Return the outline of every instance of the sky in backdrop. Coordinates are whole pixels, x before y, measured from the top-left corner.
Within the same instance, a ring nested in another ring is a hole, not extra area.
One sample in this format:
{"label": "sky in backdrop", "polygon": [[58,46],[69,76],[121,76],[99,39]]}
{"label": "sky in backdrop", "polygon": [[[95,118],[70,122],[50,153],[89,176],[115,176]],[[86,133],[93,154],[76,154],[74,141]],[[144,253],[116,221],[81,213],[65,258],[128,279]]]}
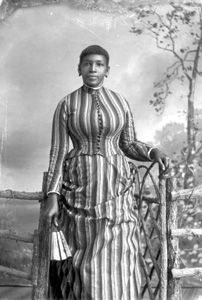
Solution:
{"label": "sky in backdrop", "polygon": [[[138,140],[153,143],[156,130],[160,129],[169,122],[185,122],[184,116],[179,113],[186,109],[186,101],[178,97],[184,87],[179,87],[174,98],[167,102],[165,112],[162,116],[157,116],[149,102],[153,94],[153,83],[160,79],[167,66],[172,62],[173,57],[156,48],[153,38],[149,35],[136,36],[130,32],[131,20],[115,13],[110,14],[102,12],[84,10],[68,5],[51,5],[19,9],[0,24],[0,120],[1,147],[0,172],[0,189],[10,189],[24,191],[41,191],[43,172],[48,170],[48,166],[51,136],[51,126],[53,114],[57,104],[64,96],[83,84],[77,72],[78,58],[81,51],[90,44],[98,44],[107,49],[111,57],[110,62],[111,69],[109,78],[105,79],[105,86],[124,95],[129,102],[133,113]],[[202,91],[202,85],[198,84],[196,95],[196,107],[200,107],[200,95]],[[182,39],[186,39],[185,35]]]}

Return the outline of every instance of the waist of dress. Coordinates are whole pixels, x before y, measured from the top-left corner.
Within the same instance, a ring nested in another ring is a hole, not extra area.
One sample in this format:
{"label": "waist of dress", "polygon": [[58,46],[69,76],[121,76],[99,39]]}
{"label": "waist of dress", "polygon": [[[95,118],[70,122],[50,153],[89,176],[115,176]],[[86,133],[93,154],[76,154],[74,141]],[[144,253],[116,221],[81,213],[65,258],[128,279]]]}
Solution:
{"label": "waist of dress", "polygon": [[74,148],[69,152],[66,154],[65,159],[69,159],[77,156],[84,155],[100,155],[104,157],[107,157],[115,155],[119,155],[123,156],[124,154],[122,150],[118,147],[103,148],[99,147],[95,148],[87,147],[82,147],[80,148]]}

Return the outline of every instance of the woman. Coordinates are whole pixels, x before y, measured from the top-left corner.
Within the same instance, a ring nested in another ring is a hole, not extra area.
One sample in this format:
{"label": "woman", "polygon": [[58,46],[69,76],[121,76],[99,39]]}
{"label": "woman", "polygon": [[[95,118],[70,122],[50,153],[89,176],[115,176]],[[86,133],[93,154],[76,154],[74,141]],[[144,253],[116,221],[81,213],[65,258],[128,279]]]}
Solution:
{"label": "woman", "polygon": [[[128,103],[121,95],[103,87],[104,78],[109,75],[109,56],[106,50],[99,46],[93,44],[82,51],[78,68],[79,75],[83,80],[83,86],[65,97],[59,103],[56,109],[53,122],[52,141],[48,179],[48,198],[44,215],[47,222],[51,223],[54,217],[58,215],[58,194],[62,195],[65,208],[60,221],[73,257],[73,267],[75,274],[73,292],[69,298],[65,293],[65,278],[61,285],[63,299],[92,300],[140,300],[140,286],[141,280],[138,253],[139,233],[137,212],[132,194],[132,184],[129,167],[126,157],[141,161],[156,161],[166,173],[171,167],[170,159],[156,148],[152,148],[145,144],[136,140],[135,130],[131,113]],[[73,144],[73,149],[69,152],[69,136]]]}

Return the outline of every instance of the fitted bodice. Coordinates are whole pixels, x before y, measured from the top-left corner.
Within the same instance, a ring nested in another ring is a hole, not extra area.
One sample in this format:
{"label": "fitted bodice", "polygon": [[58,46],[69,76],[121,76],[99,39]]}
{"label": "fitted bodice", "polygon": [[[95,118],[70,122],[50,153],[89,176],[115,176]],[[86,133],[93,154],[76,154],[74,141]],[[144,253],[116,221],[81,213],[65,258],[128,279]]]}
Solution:
{"label": "fitted bodice", "polygon": [[127,114],[126,111],[126,106],[122,98],[116,94],[104,88],[99,89],[98,91],[94,91],[84,86],[70,95],[66,98],[67,114],[67,123],[68,133],[73,143],[73,150],[67,153],[67,157],[72,157],[81,154],[99,154],[104,156],[108,156],[116,154],[123,154],[123,153],[119,146],[120,135],[126,123]]}
{"label": "fitted bodice", "polygon": [[[59,192],[61,188],[64,161],[79,155],[100,155],[106,157],[114,155],[125,155],[130,158],[142,161],[150,161],[149,152],[152,148],[141,142],[137,141],[134,126],[133,119],[131,111],[127,102],[121,95],[103,87],[96,90],[83,86],[65,97],[59,102],[54,115],[53,121],[51,146],[47,187],[49,192]],[[69,137],[72,141],[73,145],[73,149],[69,151]]]}

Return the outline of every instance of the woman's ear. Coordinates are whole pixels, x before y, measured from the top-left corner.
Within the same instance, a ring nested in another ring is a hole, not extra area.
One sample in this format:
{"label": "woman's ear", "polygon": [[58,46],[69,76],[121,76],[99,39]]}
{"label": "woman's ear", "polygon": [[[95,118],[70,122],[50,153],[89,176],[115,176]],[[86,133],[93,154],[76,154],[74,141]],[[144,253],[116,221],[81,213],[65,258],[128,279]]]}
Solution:
{"label": "woman's ear", "polygon": [[110,70],[110,66],[107,66],[107,70],[105,76],[106,77],[108,77]]}
{"label": "woman's ear", "polygon": [[81,76],[81,69],[79,64],[78,67],[78,75]]}

